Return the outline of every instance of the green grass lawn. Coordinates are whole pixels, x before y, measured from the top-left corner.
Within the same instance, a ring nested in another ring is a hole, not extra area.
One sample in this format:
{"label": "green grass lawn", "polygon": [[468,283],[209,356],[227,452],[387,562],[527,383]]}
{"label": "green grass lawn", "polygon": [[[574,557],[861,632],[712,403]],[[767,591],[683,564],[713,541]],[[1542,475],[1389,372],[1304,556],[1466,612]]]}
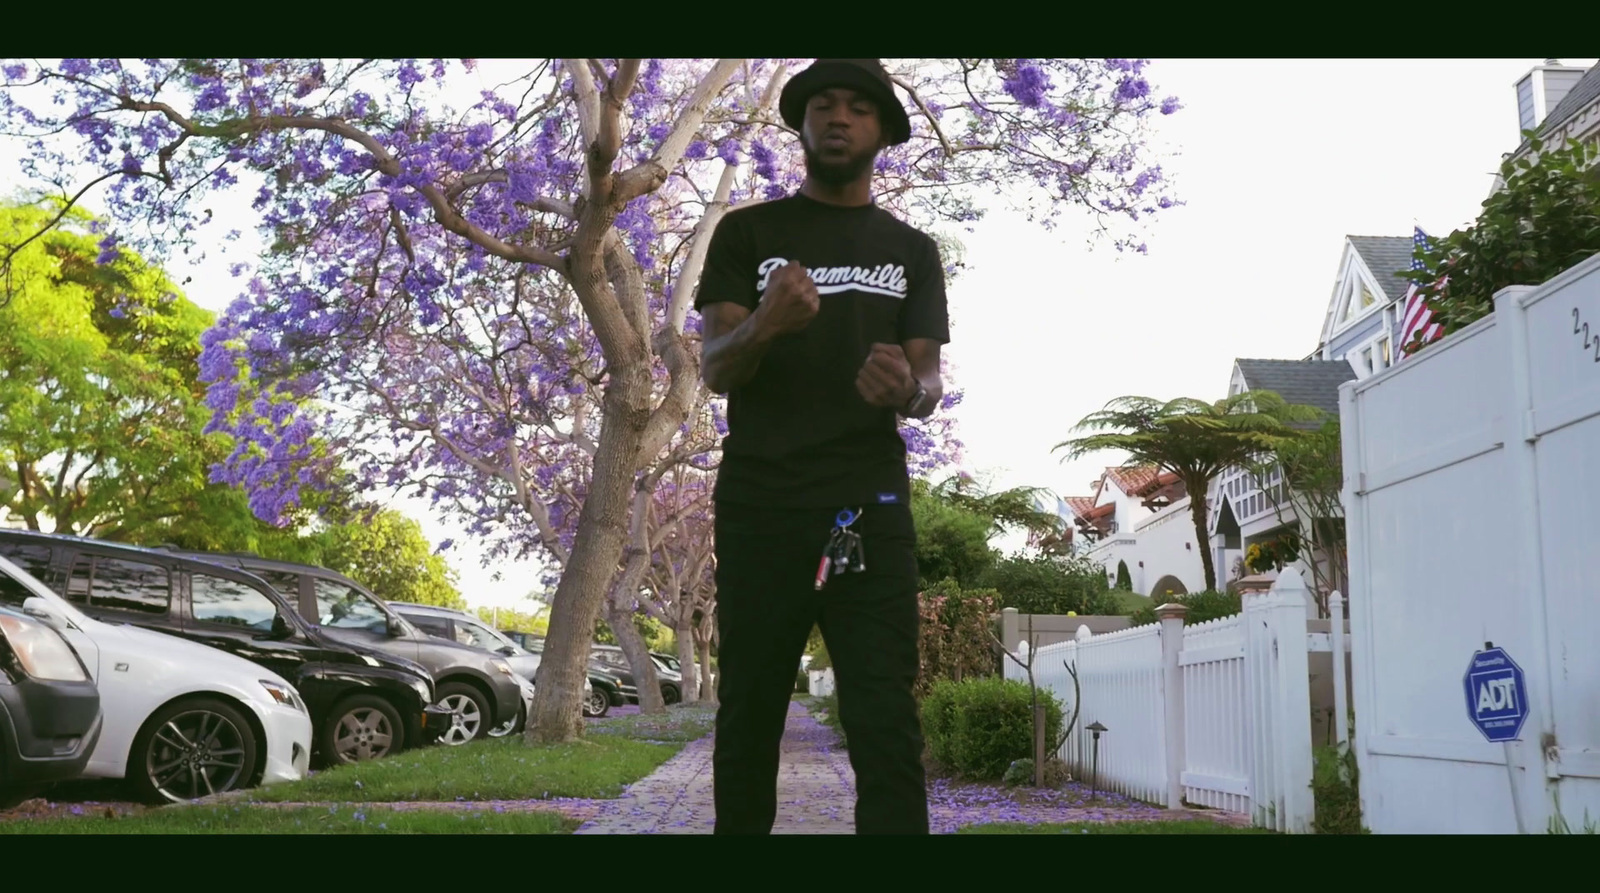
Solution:
{"label": "green grass lawn", "polygon": [[1010,823],[998,823],[967,826],[959,829],[957,834],[1218,834],[1272,834],[1270,830],[1250,827],[1242,828],[1205,820],[1173,820],[1169,821],[1130,821],[1047,824],[1034,825]]}
{"label": "green grass lawn", "polygon": [[624,785],[645,777],[690,742],[709,732],[715,715],[711,710],[690,706],[670,710],[665,716],[640,715],[620,717],[591,725],[582,741],[556,745],[528,745],[520,738],[490,739],[456,747],[433,747],[406,752],[386,759],[326,770],[299,782],[262,787],[249,793],[250,799],[281,802],[375,802],[550,799],[554,797],[600,799],[620,797]]}
{"label": "green grass lawn", "polygon": [[567,834],[581,823],[552,812],[428,811],[397,810],[385,808],[329,807],[274,808],[243,806],[171,806],[121,818],[76,817],[0,823],[0,834]]}

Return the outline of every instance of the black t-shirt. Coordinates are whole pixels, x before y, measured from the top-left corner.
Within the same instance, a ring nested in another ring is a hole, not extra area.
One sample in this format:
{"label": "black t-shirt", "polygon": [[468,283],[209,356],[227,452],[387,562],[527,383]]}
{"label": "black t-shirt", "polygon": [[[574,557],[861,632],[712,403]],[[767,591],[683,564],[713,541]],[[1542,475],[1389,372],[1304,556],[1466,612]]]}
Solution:
{"label": "black t-shirt", "polygon": [[950,340],[943,268],[934,239],[874,205],[844,208],[797,195],[729,212],[713,233],[695,303],[696,310],[717,302],[733,302],[755,311],[771,271],[793,259],[809,270],[820,296],[820,312],[804,330],[774,340],[752,379],[728,394],[728,426],[715,494],[716,501],[797,507],[909,504],[909,485],[905,444],[899,434],[897,409],[869,406],[856,389],[855,380],[874,343],[901,344],[912,339]]}

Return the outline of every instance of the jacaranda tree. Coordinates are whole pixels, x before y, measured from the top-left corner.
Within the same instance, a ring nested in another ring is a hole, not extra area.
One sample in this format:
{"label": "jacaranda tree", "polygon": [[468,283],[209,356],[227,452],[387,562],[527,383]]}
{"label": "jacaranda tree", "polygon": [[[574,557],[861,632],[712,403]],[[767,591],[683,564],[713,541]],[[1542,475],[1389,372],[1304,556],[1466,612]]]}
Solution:
{"label": "jacaranda tree", "polygon": [[[455,66],[443,60],[4,60],[0,109],[9,132],[29,141],[27,173],[73,202],[100,183],[115,226],[101,247],[127,244],[154,255],[206,246],[210,207],[225,191],[247,192],[272,247],[249,274],[243,294],[205,338],[202,369],[216,428],[232,432],[241,445],[214,473],[248,490],[259,515],[274,520],[341,467],[377,485],[422,488],[490,543],[490,557],[539,556],[560,573],[529,735],[548,741],[577,736],[588,635],[608,593],[638,591],[650,554],[626,553],[636,490],[669,466],[705,460],[684,427],[704,400],[698,380],[696,327],[688,312],[710,233],[727,209],[793,191],[803,174],[797,144],[775,115],[776,93],[800,59],[528,60],[519,78],[459,102]],[[1026,208],[1043,226],[1080,207],[1119,249],[1144,250],[1132,225],[1175,203],[1143,143],[1145,121],[1179,106],[1153,95],[1142,60],[887,60],[916,115],[913,140],[884,154],[877,169],[879,203],[924,227],[978,220],[977,195],[1027,189]],[[939,422],[905,426],[907,444],[926,464],[952,454]],[[1,266],[21,244],[0,247]]]}

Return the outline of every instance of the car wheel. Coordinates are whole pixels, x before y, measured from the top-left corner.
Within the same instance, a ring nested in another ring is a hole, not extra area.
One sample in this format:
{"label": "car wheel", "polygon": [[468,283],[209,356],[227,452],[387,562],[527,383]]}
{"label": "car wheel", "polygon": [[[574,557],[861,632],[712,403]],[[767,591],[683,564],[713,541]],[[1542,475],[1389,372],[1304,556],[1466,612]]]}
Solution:
{"label": "car wheel", "polygon": [[404,728],[399,714],[387,700],[373,695],[354,695],[339,703],[324,722],[318,746],[324,760],[329,765],[351,764],[381,758],[402,750],[404,743]]}
{"label": "car wheel", "polygon": [[595,690],[584,700],[583,712],[586,717],[596,718],[603,717],[608,713],[611,705],[609,697],[604,691]]}
{"label": "car wheel", "polygon": [[473,686],[458,681],[438,686],[438,703],[453,713],[452,725],[445,732],[439,741],[449,746],[457,746],[486,736],[491,712],[484,696]]}
{"label": "car wheel", "polygon": [[681,699],[679,690],[676,686],[670,685],[664,685],[662,688],[662,694],[665,704],[672,705],[679,703]]}
{"label": "car wheel", "polygon": [[258,743],[251,726],[239,710],[217,699],[205,698],[168,705],[150,717],[136,739],[129,755],[127,774],[138,800],[154,805],[183,802],[245,787],[255,765]]}
{"label": "car wheel", "polygon": [[526,717],[526,708],[519,704],[517,717],[495,728],[488,731],[487,736],[493,738],[502,738],[523,730]]}

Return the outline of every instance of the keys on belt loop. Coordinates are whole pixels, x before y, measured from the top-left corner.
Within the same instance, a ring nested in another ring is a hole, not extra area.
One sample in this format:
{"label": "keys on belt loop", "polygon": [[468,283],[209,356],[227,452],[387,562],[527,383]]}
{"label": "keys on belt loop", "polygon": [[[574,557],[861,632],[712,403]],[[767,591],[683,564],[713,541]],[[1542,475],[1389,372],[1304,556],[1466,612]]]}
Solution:
{"label": "keys on belt loop", "polygon": [[847,572],[861,572],[865,570],[864,556],[860,536],[850,528],[860,517],[862,510],[858,508],[853,511],[846,509],[840,511],[836,517],[835,524],[820,560],[815,581],[815,590],[821,590],[829,578]]}

